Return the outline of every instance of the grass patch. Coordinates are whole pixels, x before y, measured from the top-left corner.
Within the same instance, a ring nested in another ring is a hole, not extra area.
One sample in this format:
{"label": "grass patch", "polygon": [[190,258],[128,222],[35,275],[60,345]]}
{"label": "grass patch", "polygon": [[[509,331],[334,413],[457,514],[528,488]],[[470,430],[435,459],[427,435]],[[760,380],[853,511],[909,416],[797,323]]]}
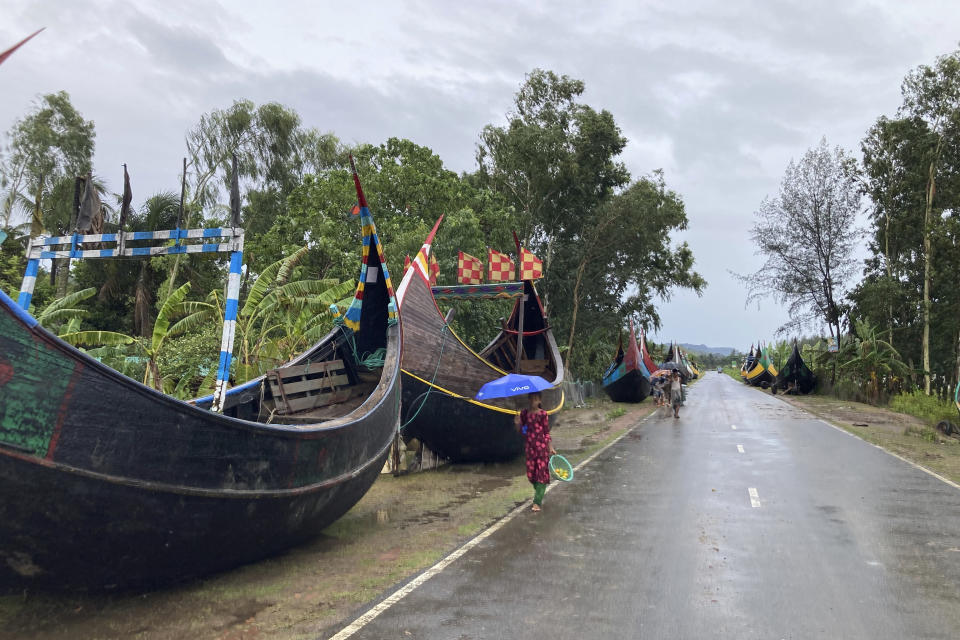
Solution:
{"label": "grass patch", "polygon": [[918,390],[913,392],[901,394],[891,397],[889,405],[891,410],[913,416],[933,425],[946,420],[958,425],[958,410],[954,403],[941,401],[935,396],[928,396]]}
{"label": "grass patch", "polygon": [[931,443],[938,443],[941,439],[938,433],[934,430],[928,427],[920,427],[912,426],[906,428],[904,431],[904,435],[917,437]]}
{"label": "grass patch", "polygon": [[628,412],[624,407],[617,407],[606,413],[606,420],[613,420],[623,416]]}

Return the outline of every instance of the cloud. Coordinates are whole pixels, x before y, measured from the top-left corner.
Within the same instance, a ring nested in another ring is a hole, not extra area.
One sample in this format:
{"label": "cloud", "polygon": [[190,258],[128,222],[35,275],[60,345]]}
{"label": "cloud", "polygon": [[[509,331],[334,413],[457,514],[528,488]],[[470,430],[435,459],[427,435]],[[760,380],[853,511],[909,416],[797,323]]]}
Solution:
{"label": "cloud", "polygon": [[66,89],[83,115],[97,122],[97,170],[116,188],[122,162],[129,162],[138,199],[160,189],[176,189],[184,134],[204,112],[229,106],[235,99],[281,102],[299,111],[306,125],[333,132],[348,142],[381,142],[390,136],[406,137],[435,150],[454,171],[473,170],[477,136],[486,123],[501,123],[525,74],[537,66],[585,80],[585,102],[612,112],[630,141],[622,159],[635,176],[663,167],[668,182],[685,200],[691,227],[676,239],[690,244],[710,285],[702,298],[680,291],[661,309],[666,337],[743,348],[759,337],[768,337],[785,318],[778,304],[743,309],[744,292],[727,271],[749,272],[760,266],[748,239],[752,214],[764,196],[775,193],[786,164],[826,135],[829,142],[854,149],[875,117],[897,109],[901,78],[910,69],[956,47],[955,26],[960,8],[931,1],[905,4],[866,1],[793,3],[752,0],[583,4],[579,2],[477,3],[421,2],[325,3],[291,0],[282,7],[250,0],[199,4],[185,0],[134,4],[110,0],[62,3],[51,0],[12,0],[0,28],[0,42],[15,42],[41,25],[49,28],[0,67],[0,128],[7,129],[38,94]]}

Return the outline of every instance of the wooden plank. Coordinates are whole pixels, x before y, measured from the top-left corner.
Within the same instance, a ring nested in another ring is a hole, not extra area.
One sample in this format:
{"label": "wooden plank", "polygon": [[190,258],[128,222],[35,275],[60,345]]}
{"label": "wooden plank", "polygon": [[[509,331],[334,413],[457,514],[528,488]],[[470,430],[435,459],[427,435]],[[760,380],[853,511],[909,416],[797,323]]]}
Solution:
{"label": "wooden plank", "polygon": [[[349,378],[344,374],[339,375],[319,377],[305,380],[302,379],[289,381],[285,378],[283,385],[283,394],[289,400],[297,395],[313,391],[330,391],[338,387],[344,387],[349,385]],[[271,379],[271,391],[273,391],[275,396],[280,395],[279,386]]]}
{"label": "wooden plank", "polygon": [[[295,413],[346,401],[352,396],[349,390],[344,390],[331,393],[326,393],[309,396],[300,397],[286,400],[289,408],[289,413]],[[278,413],[288,413],[279,410]]]}
{"label": "wooden plank", "polygon": [[333,371],[343,370],[345,367],[343,360],[338,359],[330,361],[314,362],[307,364],[297,365],[293,365],[274,370],[278,374],[285,380],[289,378],[299,378],[306,375],[311,375]]}
{"label": "wooden plank", "polygon": [[534,374],[542,372],[546,370],[549,364],[549,360],[544,359],[540,360],[526,360],[526,359],[521,362],[521,373]]}

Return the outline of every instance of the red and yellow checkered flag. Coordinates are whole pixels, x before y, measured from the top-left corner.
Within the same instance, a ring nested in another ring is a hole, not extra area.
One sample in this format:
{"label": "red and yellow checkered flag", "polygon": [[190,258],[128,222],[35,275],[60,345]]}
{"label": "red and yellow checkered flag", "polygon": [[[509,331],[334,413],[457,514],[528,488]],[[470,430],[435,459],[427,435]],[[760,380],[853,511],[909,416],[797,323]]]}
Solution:
{"label": "red and yellow checkered flag", "polygon": [[521,247],[520,254],[520,280],[535,280],[543,277],[543,273],[542,262],[531,252]]}
{"label": "red and yellow checkered flag", "polygon": [[439,264],[432,252],[429,259],[429,282],[430,286],[436,286],[437,282],[437,278],[439,274]]}
{"label": "red and yellow checkered flag", "polygon": [[483,265],[481,261],[470,255],[460,251],[458,254],[458,261],[457,278],[458,284],[481,284],[483,279]]}
{"label": "red and yellow checkered flag", "polygon": [[516,268],[513,260],[506,254],[501,253],[492,249],[488,248],[488,282],[508,282],[514,280]]}

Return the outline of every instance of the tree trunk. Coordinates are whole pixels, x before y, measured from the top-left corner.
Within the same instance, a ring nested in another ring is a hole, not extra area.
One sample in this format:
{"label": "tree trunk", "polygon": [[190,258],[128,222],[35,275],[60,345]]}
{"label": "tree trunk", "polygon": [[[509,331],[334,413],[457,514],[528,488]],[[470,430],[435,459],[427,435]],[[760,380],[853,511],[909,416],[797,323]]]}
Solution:
{"label": "tree trunk", "polygon": [[931,392],[931,374],[929,346],[930,332],[930,292],[932,245],[930,236],[932,223],[932,208],[935,189],[936,159],[939,155],[940,144],[938,142],[936,155],[929,165],[928,180],[926,195],[923,235],[924,257],[924,276],[922,309],[923,313],[922,358],[922,363],[924,374],[924,386],[925,394],[929,396]]}
{"label": "tree trunk", "polygon": [[576,325],[576,321],[579,303],[579,291],[583,276],[587,263],[587,257],[579,265],[573,291],[573,302],[570,331],[567,346],[564,363],[564,369],[569,371],[571,357]]}
{"label": "tree trunk", "polygon": [[[889,234],[890,212],[888,206],[885,218],[885,249],[884,247],[886,272],[888,284],[892,283],[892,272],[890,260],[889,245]],[[888,342],[892,348],[894,345],[892,330],[893,326],[893,306],[891,297],[887,310],[888,336]]]}

